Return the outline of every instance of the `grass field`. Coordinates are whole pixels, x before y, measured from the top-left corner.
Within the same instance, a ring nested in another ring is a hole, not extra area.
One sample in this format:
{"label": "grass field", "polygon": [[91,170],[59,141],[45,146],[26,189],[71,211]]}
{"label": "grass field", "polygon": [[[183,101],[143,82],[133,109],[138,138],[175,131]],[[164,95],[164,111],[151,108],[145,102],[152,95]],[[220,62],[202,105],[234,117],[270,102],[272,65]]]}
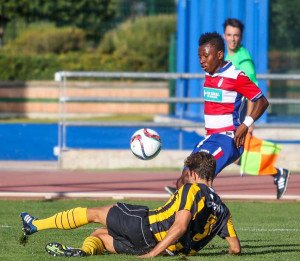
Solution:
{"label": "grass field", "polygon": [[[196,256],[186,258],[190,260],[288,260],[300,260],[300,224],[299,220],[300,208],[300,202],[243,202],[231,201],[233,202],[225,202],[230,209],[233,216],[233,221],[237,232],[241,241],[243,252],[242,256],[230,256],[221,254],[221,250],[227,250],[227,242],[217,237],[212,241],[201,251]],[[83,239],[91,233],[99,225],[93,224],[74,230],[63,231],[61,230],[49,230],[40,232],[30,236],[27,245],[23,246],[19,244],[18,240],[21,234],[21,223],[19,215],[21,211],[27,211],[36,217],[43,218],[47,217],[59,211],[66,210],[78,206],[85,206],[90,207],[110,204],[116,201],[100,200],[89,200],[81,199],[76,200],[37,201],[27,200],[0,200],[1,207],[0,210],[0,260],[16,260],[20,261],[27,260],[65,260],[65,257],[52,257],[45,252],[44,247],[46,243],[55,241],[68,244],[75,247],[80,247]],[[134,260],[138,258],[132,256],[104,254],[106,255],[89,257],[88,260],[95,260],[104,259],[109,261],[124,260]],[[147,205],[152,209],[164,203],[164,201],[127,201],[132,204],[138,204]],[[154,260],[187,260],[182,257],[158,257]]]}

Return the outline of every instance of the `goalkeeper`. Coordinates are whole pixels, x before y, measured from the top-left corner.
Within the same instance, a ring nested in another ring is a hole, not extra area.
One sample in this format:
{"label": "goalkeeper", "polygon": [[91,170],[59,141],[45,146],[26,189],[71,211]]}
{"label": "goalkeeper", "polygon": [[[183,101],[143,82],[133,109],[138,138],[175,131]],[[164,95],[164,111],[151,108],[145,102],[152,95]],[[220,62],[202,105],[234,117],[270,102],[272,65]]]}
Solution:
{"label": "goalkeeper", "polygon": [[227,240],[229,247],[228,254],[239,254],[241,250],[240,244],[234,228],[229,210],[212,188],[213,179],[215,175],[216,163],[213,156],[204,152],[198,152],[188,157],[185,162],[185,166],[189,168],[188,183],[181,187],[170,199],[165,205],[154,210],[150,210],[146,207],[121,203],[104,207],[88,208],[76,208],[56,214],[46,219],[36,219],[25,211],[21,215],[24,234],[28,235],[48,229],[74,229],[89,223],[98,223],[107,227],[98,229],[85,239],[81,248],[72,248],[60,243],[55,242],[46,244],[46,251],[53,256],[80,256],[99,255],[106,249],[109,253],[139,255],[140,258],[150,258],[161,254],[170,255],[182,254],[187,255],[194,255],[206,245],[217,235]]}

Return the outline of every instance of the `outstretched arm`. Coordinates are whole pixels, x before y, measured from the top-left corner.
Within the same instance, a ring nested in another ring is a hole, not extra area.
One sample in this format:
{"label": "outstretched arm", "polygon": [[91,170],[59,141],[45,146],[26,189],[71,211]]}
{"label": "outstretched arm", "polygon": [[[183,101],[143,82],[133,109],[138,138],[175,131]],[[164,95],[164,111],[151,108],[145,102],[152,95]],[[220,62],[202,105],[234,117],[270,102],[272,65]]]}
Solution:
{"label": "outstretched arm", "polygon": [[[264,113],[267,108],[269,104],[267,100],[263,95],[262,97],[255,102],[254,101],[253,109],[250,115],[254,122]],[[248,127],[245,123],[245,120],[244,123],[239,126],[236,131],[236,133],[234,139],[235,144],[237,148],[239,148],[244,144],[246,135],[248,131]]]}
{"label": "outstretched arm", "polygon": [[240,242],[237,236],[235,237],[226,237],[226,239],[229,245],[229,249],[227,253],[228,254],[239,254],[241,253],[241,249]]}
{"label": "outstretched arm", "polygon": [[158,243],[149,253],[139,256],[139,258],[151,258],[156,256],[163,252],[166,249],[171,245],[177,241],[184,233],[185,232],[192,217],[191,213],[187,210],[180,210],[180,211],[176,213],[175,220],[173,224],[168,231],[166,235],[161,242]]}
{"label": "outstretched arm", "polygon": [[[254,103],[249,100],[247,102],[247,107],[246,116],[250,116],[252,111],[253,111]],[[252,135],[253,133],[254,128],[254,124],[252,124],[248,129],[248,134]]]}

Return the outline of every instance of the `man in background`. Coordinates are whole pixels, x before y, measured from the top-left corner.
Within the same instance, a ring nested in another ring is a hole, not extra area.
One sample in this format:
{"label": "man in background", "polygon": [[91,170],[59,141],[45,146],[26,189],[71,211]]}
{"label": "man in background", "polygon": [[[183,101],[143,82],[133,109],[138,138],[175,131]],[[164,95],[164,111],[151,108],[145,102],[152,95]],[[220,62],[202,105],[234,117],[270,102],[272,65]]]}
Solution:
{"label": "man in background", "polygon": [[[243,34],[244,26],[240,20],[232,18],[228,18],[224,24],[224,32],[223,36],[226,42],[227,46],[227,53],[224,60],[231,61],[234,66],[238,69],[244,72],[249,78],[253,82],[258,86],[258,82],[256,78],[256,74],[255,70],[254,63],[248,51],[245,47],[241,45]],[[278,168],[274,168],[274,173],[268,173],[274,176],[274,183],[277,187],[277,199],[280,199],[284,194],[286,190],[290,171],[284,168],[280,169]],[[250,115],[253,109],[253,103],[249,100],[246,102],[245,100],[246,109],[244,113],[246,116]],[[248,131],[249,135],[253,135],[254,124],[251,125]]]}

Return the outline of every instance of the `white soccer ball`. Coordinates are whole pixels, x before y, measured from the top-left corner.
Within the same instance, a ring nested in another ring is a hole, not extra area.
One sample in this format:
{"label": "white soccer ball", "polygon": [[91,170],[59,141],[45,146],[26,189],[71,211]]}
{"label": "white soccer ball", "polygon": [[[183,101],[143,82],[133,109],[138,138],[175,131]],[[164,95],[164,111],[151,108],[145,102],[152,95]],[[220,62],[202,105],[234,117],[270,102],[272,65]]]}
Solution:
{"label": "white soccer ball", "polygon": [[130,143],[130,147],[133,154],[140,159],[144,160],[148,160],[152,159],[158,155],[161,149],[162,144],[161,139],[158,133],[155,131],[151,129],[147,128],[144,128],[137,131],[132,135]]}

